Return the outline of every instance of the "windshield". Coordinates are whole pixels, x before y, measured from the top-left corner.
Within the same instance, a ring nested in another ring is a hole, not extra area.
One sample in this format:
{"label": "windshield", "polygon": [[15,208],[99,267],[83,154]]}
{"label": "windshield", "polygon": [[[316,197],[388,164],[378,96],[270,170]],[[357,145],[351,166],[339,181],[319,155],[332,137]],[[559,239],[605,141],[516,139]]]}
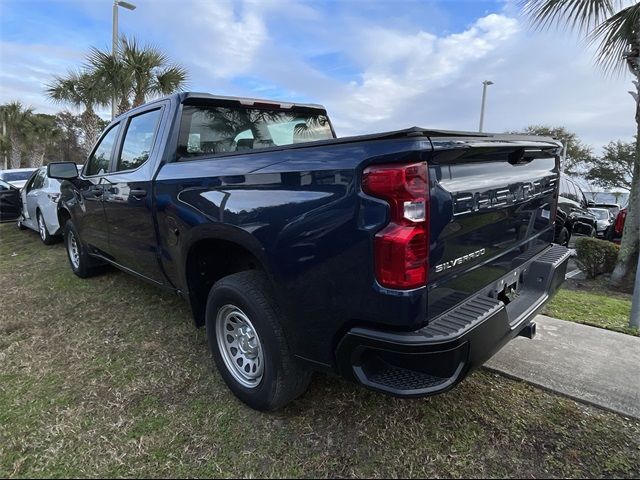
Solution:
{"label": "windshield", "polygon": [[602,209],[592,209],[591,212],[595,215],[598,220],[608,220],[610,215],[608,210]]}
{"label": "windshield", "polygon": [[18,172],[4,172],[0,174],[1,178],[6,181],[10,182],[15,181],[27,180],[31,175],[34,171],[22,171]]}
{"label": "windshield", "polygon": [[277,110],[204,106],[184,106],[178,150],[180,157],[190,157],[207,154],[225,153],[259,149],[334,138],[327,115],[309,110]]}

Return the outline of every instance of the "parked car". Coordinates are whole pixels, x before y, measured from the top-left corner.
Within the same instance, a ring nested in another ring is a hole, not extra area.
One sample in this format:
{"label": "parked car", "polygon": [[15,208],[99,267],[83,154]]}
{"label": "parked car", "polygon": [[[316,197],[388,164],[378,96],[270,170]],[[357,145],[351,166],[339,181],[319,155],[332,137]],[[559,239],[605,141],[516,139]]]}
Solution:
{"label": "parked car", "polygon": [[573,181],[563,175],[560,180],[560,188],[558,200],[558,206],[555,227],[555,243],[560,245],[567,246],[572,235],[591,236],[596,236],[597,228],[597,219],[588,209],[596,204],[587,200],[581,188]]}
{"label": "parked car", "polygon": [[12,185],[3,180],[0,180],[0,221],[12,221],[17,219],[20,213],[20,190]]}
{"label": "parked car", "polygon": [[604,238],[608,229],[613,223],[614,218],[612,214],[608,209],[604,208],[589,208],[589,212],[593,214],[596,218],[597,223],[596,228],[596,236]]}
{"label": "parked car", "polygon": [[595,203],[594,207],[599,208],[606,208],[612,215],[614,219],[616,218],[621,209],[621,206],[617,204],[613,203]]}
{"label": "parked car", "polygon": [[36,170],[27,181],[21,192],[21,203],[20,216],[18,223],[20,228],[29,228],[38,232],[43,243],[47,245],[53,244],[63,232],[62,227],[59,223],[57,212],[57,206],[60,196],[60,181],[49,177],[47,173],[47,167],[43,166]]}
{"label": "parked car", "polygon": [[17,188],[21,189],[36,169],[34,168],[20,168],[18,169],[9,169],[0,171],[0,180],[3,180]]}
{"label": "parked car", "polygon": [[313,369],[333,371],[375,390],[402,397],[417,397],[448,391],[514,337],[535,335],[534,316],[564,280],[569,252],[564,246],[552,245],[558,185],[560,144],[550,138],[436,131],[416,128],[364,136],[336,138],[324,107],[183,92],[142,106],[115,118],[105,130],[79,175],[73,163],[49,164],[49,177],[64,179],[58,214],[72,271],[81,278],[91,276],[98,265],[108,263],[188,299],[197,326],[205,326],[210,348],[222,377],[238,398],[257,410],[273,410],[296,398],[306,389]]}
{"label": "parked car", "polygon": [[627,208],[621,209],[612,225],[609,228],[606,234],[607,239],[616,243],[620,243],[624,229],[625,222],[628,210]]}

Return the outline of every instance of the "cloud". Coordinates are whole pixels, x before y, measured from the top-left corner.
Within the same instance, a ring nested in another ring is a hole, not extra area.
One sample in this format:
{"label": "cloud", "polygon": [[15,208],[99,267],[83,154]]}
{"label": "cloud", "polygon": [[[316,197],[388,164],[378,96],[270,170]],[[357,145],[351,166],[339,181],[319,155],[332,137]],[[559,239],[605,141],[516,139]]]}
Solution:
{"label": "cloud", "polygon": [[341,116],[337,123],[347,130],[359,131],[372,123],[383,125],[394,120],[398,112],[415,106],[415,101],[433,91],[456,83],[467,71],[470,64],[484,58],[511,38],[518,30],[517,20],[500,15],[492,14],[478,20],[469,28],[461,32],[440,37],[421,30],[416,33],[408,33],[376,27],[363,29],[357,54],[365,66],[361,83],[351,82],[341,96],[344,100],[338,111]]}
{"label": "cloud", "polygon": [[[493,11],[470,14],[456,2],[373,3],[364,9],[361,2],[312,3],[294,0],[199,1],[137,0],[138,10],[120,15],[122,31],[159,46],[191,73],[189,89],[232,95],[266,97],[321,103],[328,107],[340,135],[397,129],[412,126],[466,130],[477,130],[482,82],[485,78],[496,82],[488,91],[486,129],[494,131],[515,130],[530,124],[564,125],[596,148],[614,138],[630,139],[634,133],[633,104],[627,93],[630,78],[608,79],[592,65],[592,52],[568,33],[532,32],[526,22],[517,16],[513,3],[485,5]],[[83,2],[82,14],[71,27],[68,16],[58,18],[59,28],[74,31],[68,40],[56,35],[56,45],[46,45],[52,31],[41,34],[38,26],[52,23],[29,15],[23,34],[9,38],[3,30],[0,102],[19,98],[44,111],[56,110],[42,95],[43,85],[55,74],[64,73],[69,67],[80,64],[89,45],[106,46],[110,37],[110,18],[93,2]]]}
{"label": "cloud", "polygon": [[2,61],[2,67],[0,71],[0,102],[2,103],[18,100],[27,106],[31,106],[44,113],[53,113],[61,109],[43,97],[46,84],[52,80],[52,72],[62,73],[76,66],[81,54],[79,51],[65,47],[53,46],[41,44],[27,44],[1,41],[0,46],[0,57]]}

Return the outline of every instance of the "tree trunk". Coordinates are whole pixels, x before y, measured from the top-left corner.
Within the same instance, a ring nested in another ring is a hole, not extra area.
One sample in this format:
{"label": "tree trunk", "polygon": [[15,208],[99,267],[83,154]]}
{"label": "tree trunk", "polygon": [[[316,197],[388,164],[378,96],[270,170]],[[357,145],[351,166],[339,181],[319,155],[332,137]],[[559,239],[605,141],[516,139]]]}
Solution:
{"label": "tree trunk", "polygon": [[83,135],[81,146],[85,157],[89,155],[100,134],[98,127],[98,116],[90,109],[86,109],[81,115],[81,127]]}
{"label": "tree trunk", "polygon": [[636,91],[634,97],[636,101],[636,119],[637,129],[635,157],[627,214],[617,262],[611,278],[611,285],[617,288],[628,287],[630,290],[633,283],[634,273],[637,268],[638,250],[640,247],[640,76],[638,76],[636,82]]}
{"label": "tree trunk", "polygon": [[21,164],[21,145],[18,136],[14,134],[9,134],[10,147],[10,151],[9,155],[10,159],[10,168],[15,169],[20,168]]}
{"label": "tree trunk", "polygon": [[126,97],[123,97],[120,101],[118,107],[118,115],[119,115],[126,112],[126,111],[130,110],[131,107],[129,101]]}
{"label": "tree trunk", "polygon": [[135,95],[133,103],[133,107],[136,107],[141,105],[145,103],[145,95],[143,91],[139,91],[135,93]]}
{"label": "tree trunk", "polygon": [[42,147],[38,147],[33,149],[33,154],[31,158],[31,163],[30,167],[37,168],[41,167],[43,164],[45,153],[45,148],[43,145]]}

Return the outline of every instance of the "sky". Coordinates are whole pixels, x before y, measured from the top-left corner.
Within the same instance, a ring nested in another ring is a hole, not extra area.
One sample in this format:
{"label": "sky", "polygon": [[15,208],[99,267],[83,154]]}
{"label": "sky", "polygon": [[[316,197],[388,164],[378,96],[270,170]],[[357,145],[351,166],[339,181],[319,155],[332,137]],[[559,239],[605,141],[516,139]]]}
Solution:
{"label": "sky", "polygon": [[[521,17],[516,0],[314,0],[129,0],[138,6],[135,11],[120,9],[119,32],[160,48],[190,72],[187,90],[235,96],[244,96],[323,104],[327,108],[339,136],[394,130],[413,126],[469,131],[478,129],[483,79],[494,81],[488,92],[484,130],[494,132],[514,131],[533,124],[565,126],[598,152],[609,140],[631,140],[635,132],[633,98],[627,93],[632,87],[629,73],[611,78],[593,65],[593,50],[570,31],[534,31],[526,19]],[[41,112],[54,113],[62,108],[48,100],[42,91],[52,78],[80,66],[90,46],[111,49],[111,0],[0,0],[0,104],[17,99]]]}

